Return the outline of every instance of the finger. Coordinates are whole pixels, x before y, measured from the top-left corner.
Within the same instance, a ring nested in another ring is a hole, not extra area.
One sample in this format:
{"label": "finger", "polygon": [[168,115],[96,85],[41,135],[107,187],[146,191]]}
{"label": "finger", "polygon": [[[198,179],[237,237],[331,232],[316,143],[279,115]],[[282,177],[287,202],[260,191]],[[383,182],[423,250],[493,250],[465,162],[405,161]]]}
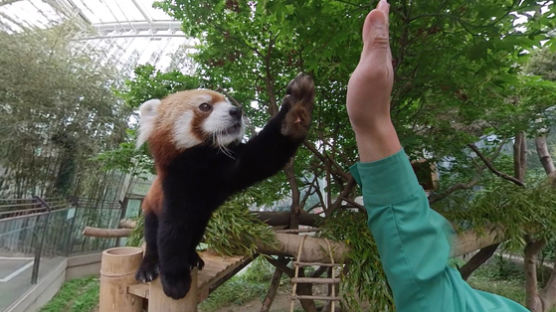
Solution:
{"label": "finger", "polygon": [[376,9],[379,10],[385,15],[387,24],[388,24],[389,18],[389,14],[390,4],[385,0],[380,0],[378,4]]}
{"label": "finger", "polygon": [[389,23],[389,12],[390,4],[385,0],[380,0],[376,8],[371,11],[367,16],[365,20],[362,33],[363,37],[364,38],[368,37],[369,34],[371,29],[371,18],[375,18],[372,16],[377,13],[372,13],[375,11],[381,11],[385,18],[386,24],[387,26]]}
{"label": "finger", "polygon": [[383,11],[378,9],[373,9],[368,15],[365,21],[363,32],[363,55],[372,51],[378,52],[387,55],[389,48],[389,33],[388,29],[387,18]]}

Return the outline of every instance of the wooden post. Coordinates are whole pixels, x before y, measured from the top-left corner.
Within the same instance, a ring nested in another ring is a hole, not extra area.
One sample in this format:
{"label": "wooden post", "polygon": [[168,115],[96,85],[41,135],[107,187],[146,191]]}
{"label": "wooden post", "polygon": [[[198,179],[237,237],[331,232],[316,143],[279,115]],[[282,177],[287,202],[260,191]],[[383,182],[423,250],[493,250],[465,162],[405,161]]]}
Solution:
{"label": "wooden post", "polygon": [[99,312],[142,312],[143,300],[140,298],[127,293],[128,286],[136,284],[135,277],[135,273],[141,263],[142,257],[142,249],[134,247],[118,247],[105,250],[102,254],[100,276]]}
{"label": "wooden post", "polygon": [[160,311],[169,312],[197,312],[197,302],[198,304],[197,295],[198,288],[197,281],[197,268],[191,271],[191,278],[192,280],[190,290],[184,298],[176,300],[166,296],[163,291],[162,286],[160,283],[160,277],[150,283],[149,294],[148,311],[156,312]]}

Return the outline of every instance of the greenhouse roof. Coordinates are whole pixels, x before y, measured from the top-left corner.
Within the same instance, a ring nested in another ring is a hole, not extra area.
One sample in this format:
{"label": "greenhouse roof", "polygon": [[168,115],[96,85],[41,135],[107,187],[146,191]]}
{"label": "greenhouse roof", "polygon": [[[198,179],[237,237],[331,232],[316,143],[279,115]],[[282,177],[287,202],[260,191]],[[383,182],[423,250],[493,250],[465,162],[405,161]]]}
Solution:
{"label": "greenhouse roof", "polygon": [[77,34],[75,40],[83,43],[87,46],[100,48],[106,51],[106,57],[117,58],[119,63],[134,66],[139,64],[150,63],[161,69],[166,69],[170,64],[172,54],[181,47],[194,48],[194,42],[186,37],[182,31],[180,22],[173,19],[163,11],[152,7],[154,0],[0,0],[0,31],[15,33],[28,29],[45,29],[62,23],[70,19],[76,21],[77,25],[83,30]]}

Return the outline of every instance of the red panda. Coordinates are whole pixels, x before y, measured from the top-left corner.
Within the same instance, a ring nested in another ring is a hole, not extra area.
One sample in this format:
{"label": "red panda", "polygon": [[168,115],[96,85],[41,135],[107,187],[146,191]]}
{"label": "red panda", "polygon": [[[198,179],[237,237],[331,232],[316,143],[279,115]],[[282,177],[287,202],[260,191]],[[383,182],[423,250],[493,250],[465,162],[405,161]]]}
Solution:
{"label": "red panda", "polygon": [[136,279],[143,282],[151,281],[160,274],[162,286],[166,295],[175,299],[183,298],[189,290],[191,281],[190,272],[195,267],[202,269],[204,263],[196,252],[196,247],[201,240],[211,215],[229,196],[274,174],[285,166],[305,137],[310,125],[314,96],[314,83],[308,75],[298,75],[288,86],[280,110],[258,134],[245,143],[240,142],[244,135],[244,118],[241,110],[230,103],[225,96],[214,91],[201,89],[178,92],[160,100],[149,100],[140,106],[140,123],[137,147],[147,142],[154,159],[157,175],[142,204],[145,221],[145,231],[146,251],[140,267],[136,274]]}

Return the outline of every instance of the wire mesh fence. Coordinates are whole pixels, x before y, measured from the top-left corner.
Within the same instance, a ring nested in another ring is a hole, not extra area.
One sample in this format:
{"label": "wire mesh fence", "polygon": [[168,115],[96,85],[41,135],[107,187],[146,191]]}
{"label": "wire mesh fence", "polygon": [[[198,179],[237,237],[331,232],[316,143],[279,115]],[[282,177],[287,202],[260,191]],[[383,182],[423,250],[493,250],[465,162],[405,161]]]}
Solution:
{"label": "wire mesh fence", "polygon": [[111,247],[116,243],[116,239],[103,239],[86,237],[81,234],[85,226],[91,226],[109,228],[116,228],[122,215],[122,206],[117,202],[100,201],[93,199],[79,199],[70,203],[64,200],[45,200],[43,204],[37,199],[19,201],[11,200],[0,200],[0,255],[10,254],[16,256],[30,255],[34,253],[37,240],[40,236],[43,241],[42,255],[51,256],[68,255],[100,250]]}
{"label": "wire mesh fence", "polygon": [[117,239],[111,239],[88,237],[81,235],[85,226],[90,226],[108,228],[117,228],[123,213],[121,205],[117,202],[92,199],[77,199],[70,201],[55,198],[45,200],[38,198],[31,199],[6,199],[0,200],[0,311],[4,310],[8,305],[26,292],[42,276],[61,262],[63,257],[99,251],[118,245]]}

